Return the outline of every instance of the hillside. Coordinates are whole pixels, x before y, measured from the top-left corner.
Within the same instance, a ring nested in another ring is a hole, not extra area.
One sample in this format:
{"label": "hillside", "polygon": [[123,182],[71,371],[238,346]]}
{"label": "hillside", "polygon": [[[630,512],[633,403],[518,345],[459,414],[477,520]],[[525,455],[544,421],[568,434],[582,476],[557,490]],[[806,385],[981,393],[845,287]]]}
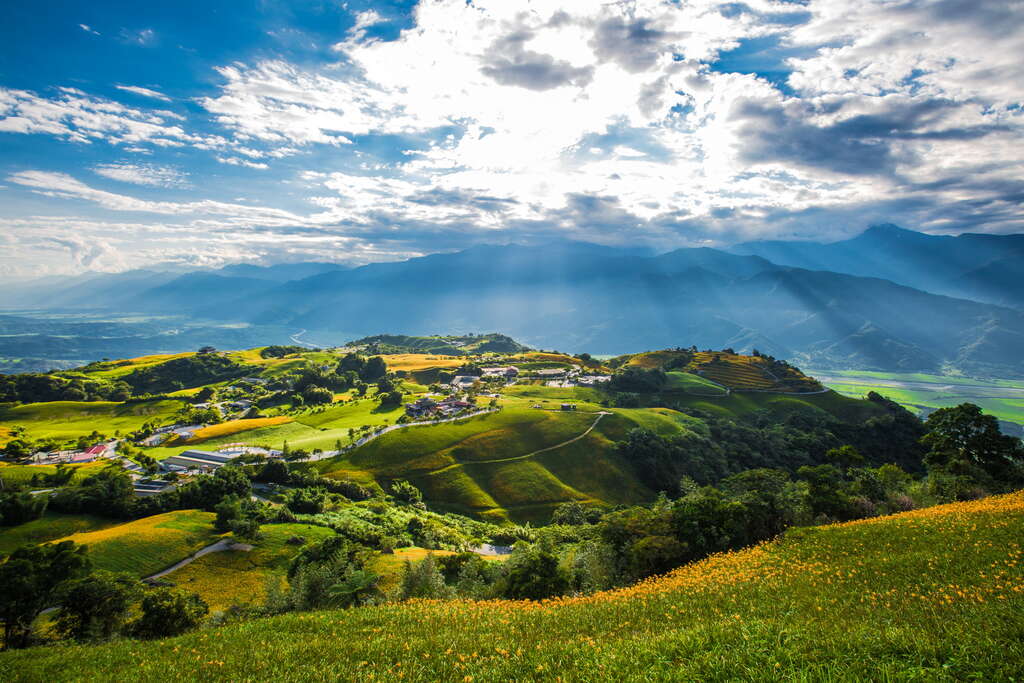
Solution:
{"label": "hillside", "polygon": [[481,335],[446,335],[424,336],[392,335],[376,335],[348,342],[345,346],[371,354],[420,354],[462,356],[485,353],[517,353],[530,350],[506,335],[492,333]]}
{"label": "hillside", "polygon": [[60,646],[0,654],[0,673],[8,681],[93,679],[154,681],[201,676],[207,680],[306,680],[329,671],[350,680],[473,681],[530,680],[741,680],[757,679],[906,680],[1012,680],[1024,674],[1020,616],[1024,601],[1021,539],[1024,534],[1024,495],[1019,493],[846,524],[791,531],[782,540],[710,558],[630,588],[540,603],[502,602],[430,602],[307,613],[246,622],[157,642],[122,641],[95,647]]}

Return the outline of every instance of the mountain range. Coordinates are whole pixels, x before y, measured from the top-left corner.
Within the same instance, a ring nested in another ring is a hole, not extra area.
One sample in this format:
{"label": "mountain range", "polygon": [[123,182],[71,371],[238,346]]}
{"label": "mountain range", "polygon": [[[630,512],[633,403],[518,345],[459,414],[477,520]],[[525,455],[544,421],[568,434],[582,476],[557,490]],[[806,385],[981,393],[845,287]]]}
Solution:
{"label": "mountain range", "polygon": [[640,251],[563,241],[544,246],[480,246],[460,251],[353,268],[311,263],[263,267],[243,265],[185,273],[137,271],[37,283],[7,292],[2,305],[49,309],[71,308],[186,316],[188,320],[308,330],[309,338],[332,344],[380,332],[416,334],[500,331],[535,347],[612,354],[677,345],[760,351],[815,367],[870,369],[886,371],[933,371],[951,367],[977,375],[1024,376],[1024,287],[1021,283],[1024,235],[935,237],[884,224],[843,242],[750,242],[725,250],[690,248],[652,256]]}

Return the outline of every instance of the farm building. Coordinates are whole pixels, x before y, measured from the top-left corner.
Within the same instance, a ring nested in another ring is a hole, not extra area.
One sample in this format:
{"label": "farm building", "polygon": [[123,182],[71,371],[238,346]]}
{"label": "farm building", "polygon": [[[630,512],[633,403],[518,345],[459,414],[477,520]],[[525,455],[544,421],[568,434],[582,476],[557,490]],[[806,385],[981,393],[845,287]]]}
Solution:
{"label": "farm building", "polygon": [[503,376],[509,378],[517,377],[519,373],[518,368],[511,366],[506,367],[490,367],[482,368],[483,375],[486,377],[499,377]]}
{"label": "farm building", "polygon": [[464,375],[460,376],[457,376],[452,379],[451,384],[455,389],[467,389],[473,386],[479,379],[478,377],[470,375]]}
{"label": "farm building", "polygon": [[577,408],[576,404],[570,404],[564,403],[559,407],[563,411],[575,411]]}
{"label": "farm building", "polygon": [[431,414],[437,407],[437,402],[428,397],[423,397],[412,403],[406,404],[405,409],[406,413],[411,417],[418,417]]}
{"label": "farm building", "polygon": [[236,456],[214,452],[190,449],[176,455],[168,457],[161,462],[161,466],[167,469],[176,468],[208,470],[217,469],[231,460]]}
{"label": "farm building", "polygon": [[559,368],[551,368],[549,369],[543,369],[537,370],[535,374],[539,377],[552,379],[557,378],[565,378],[567,370]]}

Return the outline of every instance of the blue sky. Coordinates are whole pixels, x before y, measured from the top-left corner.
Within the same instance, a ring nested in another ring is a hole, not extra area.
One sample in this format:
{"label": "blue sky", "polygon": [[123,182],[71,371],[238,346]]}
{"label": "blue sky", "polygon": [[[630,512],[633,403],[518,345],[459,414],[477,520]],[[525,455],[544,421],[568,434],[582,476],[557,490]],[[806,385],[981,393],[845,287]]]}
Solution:
{"label": "blue sky", "polygon": [[213,266],[225,263],[324,260],[356,264],[492,243],[571,239],[663,249],[768,238],[839,239],[880,221],[937,233],[1023,231],[1024,5],[1010,0],[814,0],[563,2],[432,0],[417,2],[41,2],[4,4],[0,20],[0,277],[122,269],[152,265]]}

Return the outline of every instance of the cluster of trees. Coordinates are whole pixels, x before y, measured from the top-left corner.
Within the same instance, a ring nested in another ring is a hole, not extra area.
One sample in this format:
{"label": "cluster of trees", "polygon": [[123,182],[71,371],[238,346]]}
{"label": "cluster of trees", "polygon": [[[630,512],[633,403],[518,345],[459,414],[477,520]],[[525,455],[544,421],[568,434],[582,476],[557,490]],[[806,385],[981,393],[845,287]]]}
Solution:
{"label": "cluster of trees", "polygon": [[125,382],[94,379],[83,376],[35,373],[12,375],[0,375],[0,402],[20,402],[24,403],[58,401],[124,401],[131,397],[131,386]]}
{"label": "cluster of trees", "polygon": [[293,345],[270,345],[260,350],[260,354],[261,358],[281,358],[290,355],[304,352],[310,350],[305,347]]}
{"label": "cluster of trees", "polygon": [[144,638],[156,638],[177,635],[197,626],[208,611],[206,604],[194,594],[168,588],[146,588],[132,576],[101,571],[92,572],[86,548],[71,541],[22,547],[14,551],[0,566],[0,615],[5,649],[26,647],[32,644],[35,636],[33,624],[43,610],[56,606],[55,631],[59,636],[83,642],[100,642],[122,635]]}
{"label": "cluster of trees", "polygon": [[665,371],[659,368],[647,369],[636,367],[630,367],[616,373],[608,384],[608,390],[615,392],[642,393],[654,393],[662,390],[667,383],[668,379]]}
{"label": "cluster of trees", "polygon": [[214,383],[243,376],[247,371],[246,367],[222,355],[211,353],[200,353],[193,356],[173,359],[156,365],[140,368],[122,377],[135,395],[168,393],[191,387]]}

